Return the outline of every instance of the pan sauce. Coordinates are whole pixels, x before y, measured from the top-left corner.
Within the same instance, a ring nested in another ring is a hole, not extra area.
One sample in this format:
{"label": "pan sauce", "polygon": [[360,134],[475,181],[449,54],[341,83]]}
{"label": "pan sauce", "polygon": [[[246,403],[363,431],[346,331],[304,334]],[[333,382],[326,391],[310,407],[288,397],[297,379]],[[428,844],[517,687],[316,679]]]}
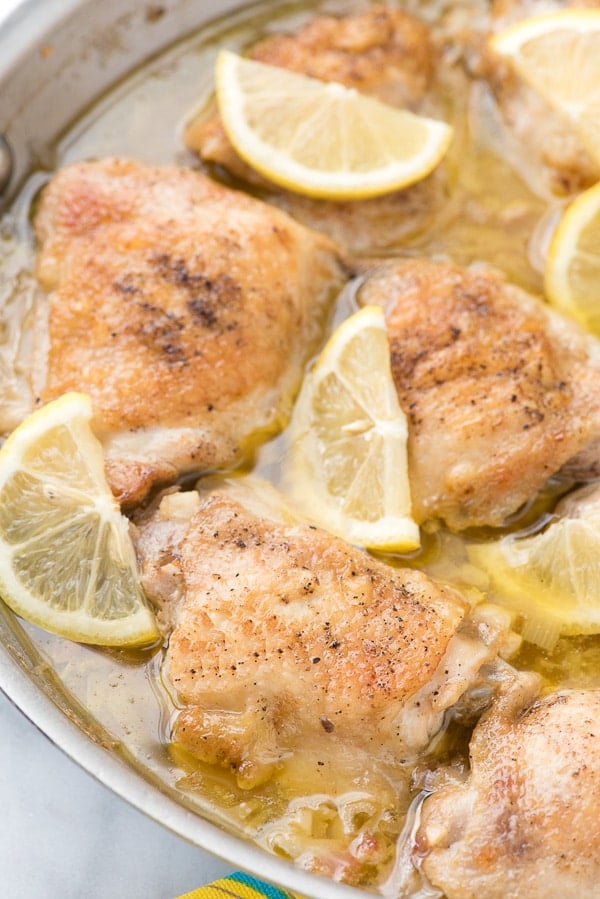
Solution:
{"label": "pan sauce", "polygon": [[[469,729],[456,720],[436,742],[431,757],[393,769],[374,764],[357,753],[341,759],[319,759],[320,781],[306,797],[306,770],[314,770],[314,748],[307,745],[305,758],[288,763],[278,780],[254,791],[242,792],[226,772],[197,764],[176,747],[169,747],[169,729],[176,707],[160,677],[160,657],[103,651],[72,644],[22,624],[38,651],[41,666],[48,665],[95,720],[111,735],[114,747],[180,791],[183,802],[247,834],[269,849],[302,862],[313,852],[323,873],[394,895],[407,880],[402,836],[408,841],[422,786],[431,783],[431,769],[451,757],[459,774],[465,765]],[[448,255],[460,264],[485,259],[505,271],[510,279],[534,293],[542,288],[537,262],[547,223],[556,216],[556,201],[535,195],[503,152],[502,135],[490,95],[482,83],[469,85],[457,68],[452,96],[445,95],[448,85],[438,87],[458,135],[448,157],[451,189],[444,215],[422,230],[415,228],[399,246],[378,247],[377,255]],[[221,44],[239,50],[268,30],[292,29],[310,10],[347,11],[351,3],[291,4],[275,18],[271,10],[246,10],[233,24],[225,22],[187,39],[129,77],[84,114],[46,155],[51,169],[81,159],[112,154],[133,156],[155,163],[199,164],[181,145],[182,126],[193,106],[200,109],[210,96],[215,48]],[[47,173],[35,172],[2,225],[0,267],[8,283],[0,296],[3,307],[0,371],[9,393],[2,407],[0,424],[8,430],[18,419],[28,390],[23,373],[13,369],[29,352],[24,326],[34,307],[33,249],[28,220],[32,200]],[[541,672],[548,686],[600,686],[600,638],[561,639],[551,654],[525,645],[515,664]],[[465,565],[462,540],[439,531],[425,535],[423,552],[402,561],[471,590],[482,583],[480,575]],[[285,437],[266,446],[257,456],[256,470],[277,482]],[[378,852],[364,852],[365,863],[350,868],[345,849],[353,838],[368,831],[378,834]],[[513,527],[533,522],[550,501],[551,493],[532,507]],[[430,19],[444,8],[437,3],[420,4],[420,12]],[[347,305],[340,305],[337,318],[347,313]]]}

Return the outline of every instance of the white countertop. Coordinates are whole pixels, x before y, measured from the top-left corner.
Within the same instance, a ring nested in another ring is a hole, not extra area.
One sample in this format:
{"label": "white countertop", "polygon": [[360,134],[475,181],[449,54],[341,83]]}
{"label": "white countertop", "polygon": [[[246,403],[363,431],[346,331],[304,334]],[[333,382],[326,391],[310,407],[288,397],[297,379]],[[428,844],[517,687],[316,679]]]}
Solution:
{"label": "white countertop", "polygon": [[194,847],[160,827],[98,783],[52,744],[0,693],[0,794],[1,812],[0,835],[0,896],[4,899],[171,899],[231,872],[231,867]]}

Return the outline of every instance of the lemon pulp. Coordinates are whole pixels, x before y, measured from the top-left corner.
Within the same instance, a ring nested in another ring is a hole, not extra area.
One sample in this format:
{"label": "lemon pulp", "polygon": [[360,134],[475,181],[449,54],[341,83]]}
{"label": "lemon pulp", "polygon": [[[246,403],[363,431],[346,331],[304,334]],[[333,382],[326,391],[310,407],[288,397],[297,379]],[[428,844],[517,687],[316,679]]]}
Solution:
{"label": "lemon pulp", "polygon": [[127,520],[123,517],[104,477],[102,447],[90,429],[91,403],[86,395],[69,393],[32,414],[10,436],[0,451],[0,596],[18,615],[48,630],[76,641],[115,646],[133,646],[151,643],[159,636],[152,612],[148,608],[139,583],[135,555]]}
{"label": "lemon pulp", "polygon": [[388,193],[424,178],[440,162],[450,143],[452,129],[445,123],[394,108],[337,83],[328,83],[236,55],[223,49],[218,56],[215,75],[217,101],[225,130],[236,151],[249,165],[278,185],[309,196],[332,199],[359,199]]}
{"label": "lemon pulp", "polygon": [[303,513],[314,521],[350,542],[378,550],[411,551],[420,545],[419,530],[411,515],[407,452],[407,421],[399,404],[391,372],[389,349],[383,313],[380,308],[367,306],[343,322],[334,333],[312,371],[307,375],[293,414],[290,429],[290,459],[285,484]]}

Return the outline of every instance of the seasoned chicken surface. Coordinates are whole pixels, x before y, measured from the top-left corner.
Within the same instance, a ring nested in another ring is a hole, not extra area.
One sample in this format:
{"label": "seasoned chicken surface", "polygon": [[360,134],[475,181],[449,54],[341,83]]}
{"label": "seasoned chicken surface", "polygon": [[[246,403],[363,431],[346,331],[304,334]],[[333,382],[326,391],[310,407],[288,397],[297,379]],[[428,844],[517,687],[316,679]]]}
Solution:
{"label": "seasoned chicken surface", "polygon": [[549,478],[568,463],[570,476],[585,480],[600,474],[600,342],[534,298],[506,282],[499,273],[484,267],[465,268],[423,259],[389,263],[367,275],[357,294],[361,305],[374,304],[384,307],[390,342],[393,374],[401,405],[409,419],[409,466],[413,512],[418,521],[442,517],[453,530],[475,525],[500,525],[536,494]]}
{"label": "seasoned chicken surface", "polygon": [[[385,6],[375,6],[366,11],[337,17],[319,16],[310,20],[294,34],[272,34],[255,44],[249,51],[250,58],[328,82],[335,81],[401,108],[417,108],[424,98],[433,72],[433,48],[427,26],[408,13]],[[216,110],[214,116],[192,121],[186,132],[186,144],[207,160],[221,164],[247,180],[256,180],[256,176],[237,155],[227,140]]]}
{"label": "seasoned chicken surface", "polygon": [[[435,53],[428,26],[407,12],[376,4],[368,10],[337,17],[319,16],[310,20],[294,34],[272,34],[250,49],[249,54],[254,59],[326,81],[336,81],[396,106],[432,113],[428,91],[433,76]],[[185,133],[185,144],[207,162],[219,164],[240,179],[266,187],[269,201],[279,206],[305,224],[327,234],[353,252],[362,254],[375,247],[382,248],[406,239],[427,226],[444,193],[445,178],[440,171],[410,188],[375,200],[336,203],[314,200],[281,190],[275,189],[241,160],[227,139],[218,115],[215,111],[191,122]]]}
{"label": "seasoned chicken surface", "polygon": [[443,891],[447,899],[597,899],[600,880],[600,729],[600,690],[562,690],[534,701],[536,678],[522,674],[516,684],[501,696],[476,727],[470,745],[471,773],[466,783],[446,786],[425,801],[417,841],[423,871],[434,886]]}
{"label": "seasoned chicken surface", "polygon": [[286,416],[302,375],[303,364],[319,339],[328,304],[344,280],[334,245],[263,203],[227,189],[190,170],[173,167],[154,168],[131,160],[113,158],[67,167],[57,174],[43,192],[35,222],[40,245],[37,272],[40,283],[49,292],[46,322],[38,322],[38,355],[34,379],[35,392],[44,403],[71,389],[87,392],[92,396],[95,427],[104,444],[108,478],[114,492],[123,501],[139,500],[155,480],[175,478],[181,472],[232,465],[259,432],[276,428]]}
{"label": "seasoned chicken surface", "polygon": [[[482,74],[487,78],[495,96],[508,131],[515,137],[519,153],[523,160],[523,170],[538,191],[550,190],[558,194],[569,194],[589,187],[600,179],[600,169],[569,121],[547,101],[531,88],[489,49],[483,55]],[[500,31],[514,22],[532,16],[542,15],[567,7],[599,7],[598,0],[573,0],[567,3],[560,0],[496,0],[492,7],[491,31]]]}
{"label": "seasoned chicken surface", "polygon": [[459,594],[415,570],[391,568],[311,525],[279,522],[254,514],[228,495],[215,492],[201,499],[196,492],[166,496],[151,516],[139,524],[138,545],[146,591],[162,610],[163,620],[171,630],[165,673],[181,707],[173,738],[203,762],[224,764],[236,771],[239,784],[248,788],[270,776],[277,763],[286,755],[320,739],[323,753],[347,743],[368,751],[370,757],[397,763],[424,748],[442,724],[444,712],[481,681],[480,669],[514,647],[509,615],[486,605],[471,613]]}
{"label": "seasoned chicken surface", "polygon": [[253,47],[250,56],[267,64],[283,67],[325,81],[335,81],[369,94],[392,105],[405,108],[415,108],[423,100],[431,79],[433,68],[433,50],[428,27],[422,22],[405,11],[382,5],[374,5],[367,10],[339,17],[319,16],[309,21],[294,34],[276,34],[268,36]]}

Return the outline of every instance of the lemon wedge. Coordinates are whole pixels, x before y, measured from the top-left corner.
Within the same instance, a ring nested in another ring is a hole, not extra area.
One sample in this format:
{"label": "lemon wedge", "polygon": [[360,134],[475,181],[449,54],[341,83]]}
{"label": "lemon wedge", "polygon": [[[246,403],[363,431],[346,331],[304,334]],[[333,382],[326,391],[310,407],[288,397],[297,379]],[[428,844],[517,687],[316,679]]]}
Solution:
{"label": "lemon wedge", "polygon": [[600,9],[568,9],[522,20],[492,37],[490,43],[493,50],[507,61],[518,74],[571,122],[593,159],[600,162]]}
{"label": "lemon wedge", "polygon": [[12,433],[0,450],[0,596],[18,615],[47,630],[75,641],[111,646],[137,646],[155,642],[159,635],[152,612],[147,606],[138,581],[136,559],[127,521],[122,515],[105,479],[102,447],[90,429],[91,405],[88,396],[71,392],[33,413]]}
{"label": "lemon wedge", "polygon": [[292,417],[290,428],[289,468],[284,484],[299,509],[314,522],[351,543],[382,551],[412,551],[420,545],[419,528],[412,518],[407,457],[407,421],[399,403],[391,372],[389,347],[383,312],[380,308],[367,306],[346,320],[336,329],[311,372],[306,377]]}
{"label": "lemon wedge", "polygon": [[391,192],[422,179],[435,168],[447,150],[452,134],[450,125],[389,106],[337,83],[328,83],[239,56],[229,51],[220,51],[216,66],[216,96],[225,131],[237,152],[250,166],[275,183],[296,192],[314,197],[340,200],[367,198]]}
{"label": "lemon wedge", "polygon": [[591,634],[600,632],[600,491],[596,502],[580,514],[575,502],[570,513],[553,520],[542,532],[529,536],[506,536],[495,542],[469,545],[468,550],[470,562],[488,571],[493,598],[520,613],[524,619],[523,637],[550,650],[560,635]]}
{"label": "lemon wedge", "polygon": [[545,264],[544,283],[546,296],[553,305],[576,320],[593,333],[600,337],[600,183],[581,194],[566,209],[551,240]]}

